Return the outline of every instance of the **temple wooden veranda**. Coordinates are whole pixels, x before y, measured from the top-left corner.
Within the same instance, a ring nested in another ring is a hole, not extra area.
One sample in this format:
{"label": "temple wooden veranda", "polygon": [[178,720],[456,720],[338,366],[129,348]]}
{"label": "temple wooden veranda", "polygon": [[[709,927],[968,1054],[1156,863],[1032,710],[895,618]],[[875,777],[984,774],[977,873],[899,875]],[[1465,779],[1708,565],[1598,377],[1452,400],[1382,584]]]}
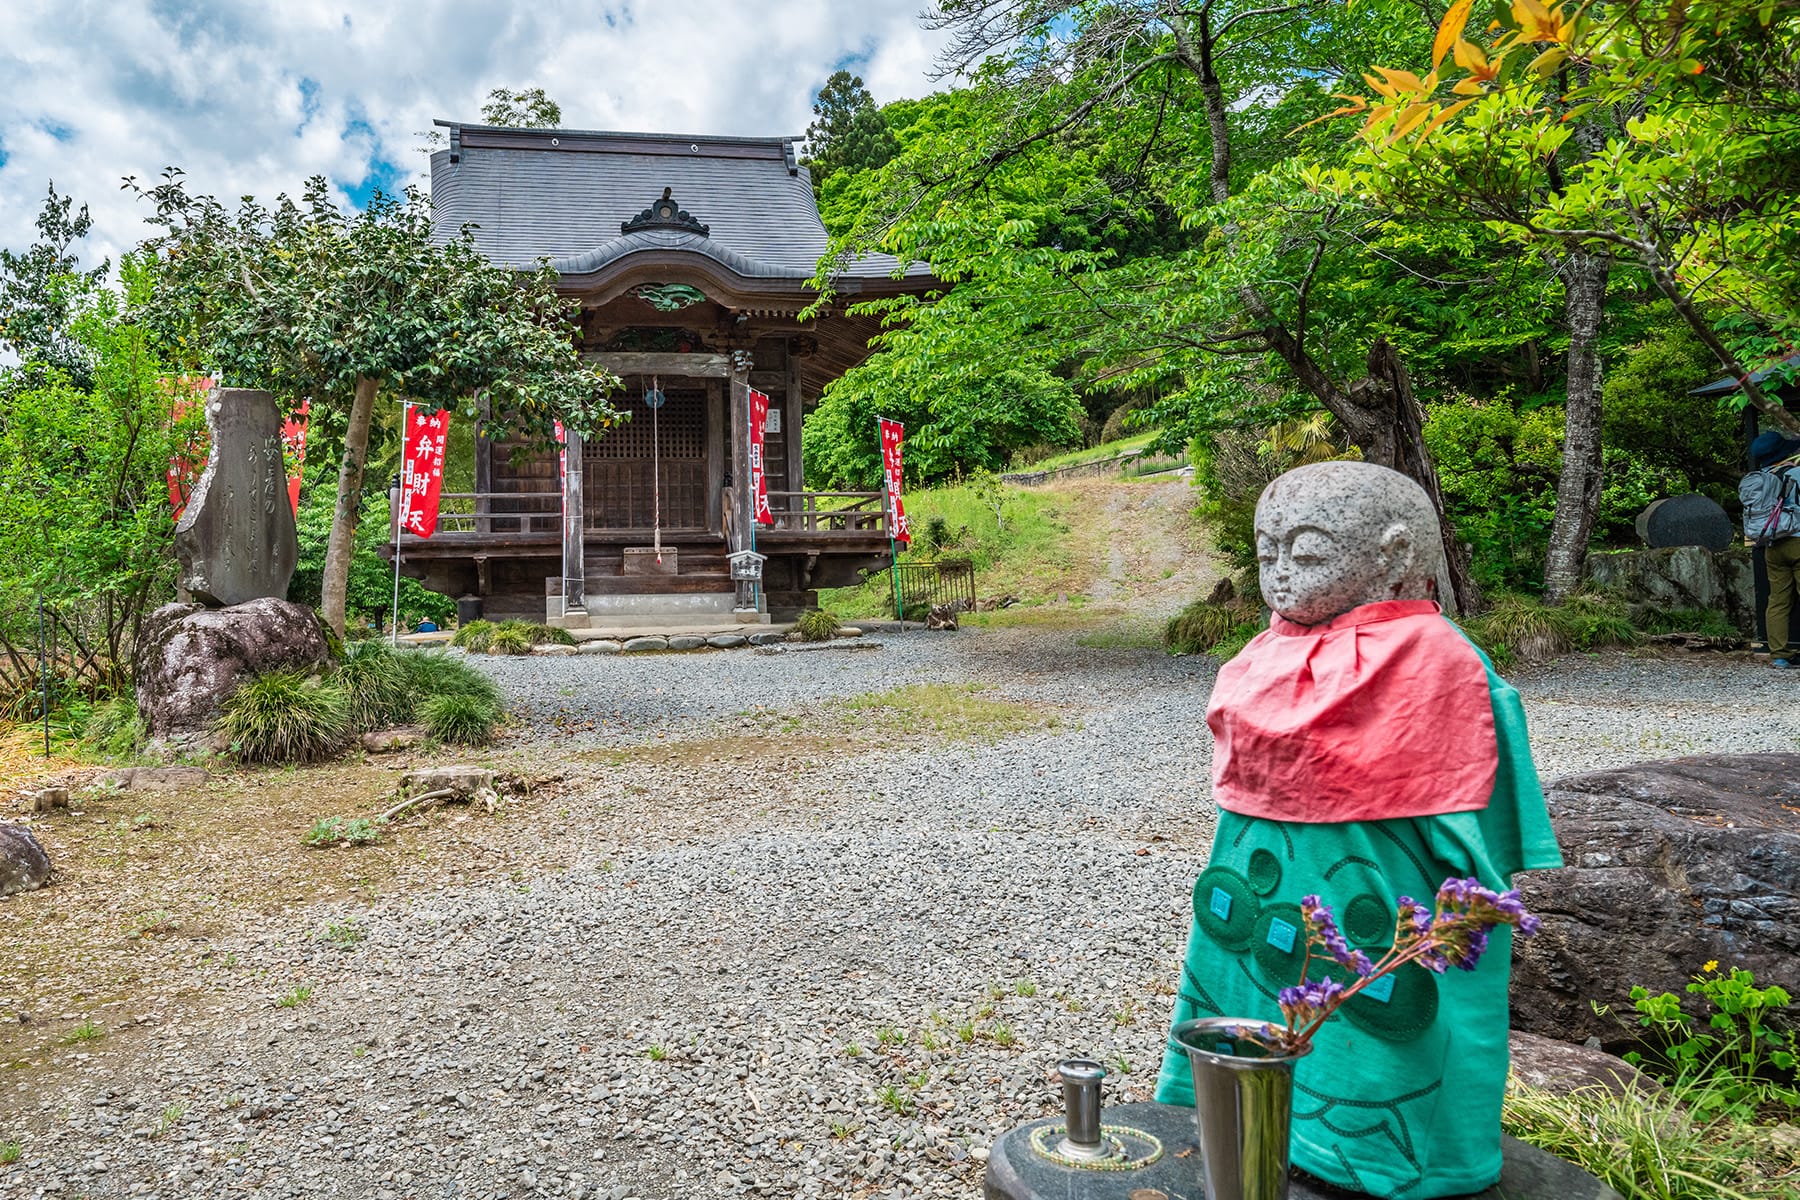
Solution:
{"label": "temple wooden veranda", "polygon": [[[793,138],[731,138],[506,128],[442,123],[449,145],[431,156],[434,221],[446,232],[472,224],[479,249],[494,262],[524,270],[548,258],[564,293],[580,300],[581,353],[621,377],[625,390],[612,399],[632,419],[587,442],[571,437],[564,471],[557,455],[477,436],[474,493],[446,495],[438,530],[429,540],[402,536],[403,571],[448,596],[479,598],[484,616],[548,618],[572,628],[642,618],[780,620],[816,604],[816,588],[850,585],[886,561],[890,543],[882,494],[808,491],[800,453],[802,425],[825,385],[868,356],[879,322],[842,311],[858,299],[923,290],[934,282],[922,267],[898,275],[895,260],[875,256],[845,265],[837,281],[842,303],[822,316],[799,318],[818,295],[809,286],[828,239]],[[770,397],[764,452],[774,525],[751,529],[749,400],[752,387]],[[653,418],[644,398],[654,385],[665,399]],[[650,552],[659,508],[661,562]]]}

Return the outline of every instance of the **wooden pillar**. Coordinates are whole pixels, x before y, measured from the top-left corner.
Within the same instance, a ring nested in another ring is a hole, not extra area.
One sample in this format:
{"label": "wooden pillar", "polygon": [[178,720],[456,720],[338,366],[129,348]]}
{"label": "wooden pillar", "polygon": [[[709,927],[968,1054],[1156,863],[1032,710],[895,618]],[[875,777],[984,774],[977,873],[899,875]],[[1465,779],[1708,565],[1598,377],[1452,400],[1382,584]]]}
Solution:
{"label": "wooden pillar", "polygon": [[563,481],[562,555],[563,613],[585,613],[585,581],[584,552],[585,530],[582,475],[582,454],[583,440],[580,434],[572,430],[566,430],[564,453],[566,464]]}
{"label": "wooden pillar", "polygon": [[492,445],[485,432],[490,415],[490,403],[484,393],[479,400],[474,446],[475,532],[483,537],[491,533],[492,455]]}
{"label": "wooden pillar", "polygon": [[[753,353],[747,349],[732,351],[728,412],[732,499],[729,527],[728,551],[734,553],[751,549],[754,501],[751,490],[749,430],[748,376],[753,360]],[[755,585],[740,580],[735,584],[736,598],[734,607],[739,610],[755,609]]]}
{"label": "wooden pillar", "polygon": [[724,481],[730,470],[730,454],[728,436],[728,380],[709,378],[704,381],[707,395],[707,423],[706,456],[708,481],[707,502],[707,529],[722,536],[725,532],[726,523],[723,517]]}
{"label": "wooden pillar", "polygon": [[786,491],[805,492],[801,439],[804,402],[800,360],[794,349],[794,339],[790,339],[786,362],[786,392],[783,404],[784,435],[787,440],[787,472]]}

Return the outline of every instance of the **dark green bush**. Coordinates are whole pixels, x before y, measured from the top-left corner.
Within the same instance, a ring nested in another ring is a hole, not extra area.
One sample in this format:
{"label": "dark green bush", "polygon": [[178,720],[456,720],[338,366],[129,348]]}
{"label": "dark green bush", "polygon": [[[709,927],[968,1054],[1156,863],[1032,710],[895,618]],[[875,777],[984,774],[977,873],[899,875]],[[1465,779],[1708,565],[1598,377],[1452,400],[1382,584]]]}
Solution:
{"label": "dark green bush", "polygon": [[408,722],[413,718],[414,694],[398,661],[399,654],[384,641],[370,639],[347,646],[344,659],[328,681],[342,691],[348,704],[351,723],[359,733]]}
{"label": "dark green bush", "polygon": [[420,704],[420,716],[429,735],[440,742],[463,745],[483,745],[492,740],[494,730],[502,716],[498,705],[482,697],[464,694],[431,696]]}
{"label": "dark green bush", "polygon": [[257,676],[241,684],[224,702],[214,730],[228,743],[231,755],[244,763],[310,763],[324,760],[343,750],[354,732],[348,699],[341,689],[296,671],[280,671]]}

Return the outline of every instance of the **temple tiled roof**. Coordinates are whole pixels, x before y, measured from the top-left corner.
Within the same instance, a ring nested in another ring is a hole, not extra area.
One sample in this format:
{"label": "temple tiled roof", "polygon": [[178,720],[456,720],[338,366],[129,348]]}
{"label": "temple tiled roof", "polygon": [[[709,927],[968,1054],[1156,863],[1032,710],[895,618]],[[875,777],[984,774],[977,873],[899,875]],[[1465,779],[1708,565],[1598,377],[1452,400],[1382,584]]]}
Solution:
{"label": "temple tiled roof", "polygon": [[[797,163],[794,139],[705,137],[566,130],[524,130],[438,122],[449,131],[450,146],[431,155],[432,192],[439,229],[451,230],[473,223],[477,245],[494,263],[523,268],[547,257],[561,274],[586,276],[642,250],[695,252],[747,280],[793,283],[811,278],[828,243],[806,168]],[[887,256],[870,256],[848,265],[842,276],[871,279],[891,277],[897,263]],[[650,220],[645,228],[621,231],[667,195],[690,222]],[[928,276],[924,266],[914,266],[907,276]]]}

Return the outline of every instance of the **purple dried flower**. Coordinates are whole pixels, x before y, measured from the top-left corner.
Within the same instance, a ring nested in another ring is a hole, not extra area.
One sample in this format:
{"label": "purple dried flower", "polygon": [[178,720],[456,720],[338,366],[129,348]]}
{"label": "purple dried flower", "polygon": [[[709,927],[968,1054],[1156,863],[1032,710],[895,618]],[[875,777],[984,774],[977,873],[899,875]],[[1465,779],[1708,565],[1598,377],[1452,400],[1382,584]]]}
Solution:
{"label": "purple dried flower", "polygon": [[1541,919],[1534,915],[1527,913],[1520,916],[1517,926],[1518,935],[1528,938],[1535,936],[1541,928]]}
{"label": "purple dried flower", "polygon": [[1290,1028],[1296,1027],[1316,1016],[1327,1013],[1346,989],[1330,977],[1316,981],[1303,981],[1300,985],[1282,989],[1278,994],[1278,1003]]}

